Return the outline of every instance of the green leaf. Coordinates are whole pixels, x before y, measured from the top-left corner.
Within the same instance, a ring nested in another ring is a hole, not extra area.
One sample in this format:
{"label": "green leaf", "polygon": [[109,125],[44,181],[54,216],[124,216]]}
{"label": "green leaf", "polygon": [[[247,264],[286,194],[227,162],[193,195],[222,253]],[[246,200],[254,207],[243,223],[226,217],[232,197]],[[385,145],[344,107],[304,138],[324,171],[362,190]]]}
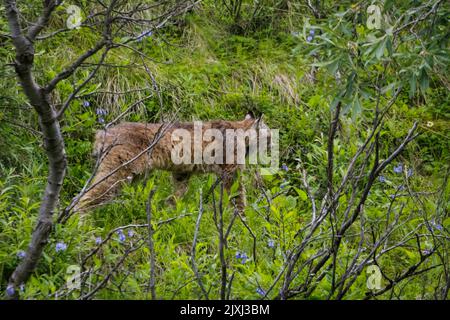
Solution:
{"label": "green leaf", "polygon": [[353,121],[355,121],[357,116],[358,116],[361,114],[362,110],[361,104],[358,95],[356,95],[354,101],[353,99],[352,110],[352,117]]}
{"label": "green leaf", "polygon": [[429,85],[429,78],[427,73],[424,68],[423,70],[422,68],[419,81],[420,90],[421,90],[423,94],[428,89]]}
{"label": "green leaf", "polygon": [[288,197],[287,195],[285,202],[286,208],[287,210],[291,210],[295,208],[297,204],[297,199],[294,197],[290,195]]}
{"label": "green leaf", "polygon": [[375,51],[375,55],[378,60],[383,56],[386,45],[386,39],[385,39],[379,43]]}
{"label": "green leaf", "polygon": [[416,91],[416,75],[413,73],[410,78],[409,81],[410,88],[409,95],[410,98],[414,96]]}
{"label": "green leaf", "polygon": [[443,222],[442,225],[445,226],[443,227],[447,229],[450,228],[450,218],[446,218]]}
{"label": "green leaf", "polygon": [[307,199],[307,193],[304,191],[298,188],[294,187],[294,188],[297,193],[299,197],[302,201],[306,201]]}

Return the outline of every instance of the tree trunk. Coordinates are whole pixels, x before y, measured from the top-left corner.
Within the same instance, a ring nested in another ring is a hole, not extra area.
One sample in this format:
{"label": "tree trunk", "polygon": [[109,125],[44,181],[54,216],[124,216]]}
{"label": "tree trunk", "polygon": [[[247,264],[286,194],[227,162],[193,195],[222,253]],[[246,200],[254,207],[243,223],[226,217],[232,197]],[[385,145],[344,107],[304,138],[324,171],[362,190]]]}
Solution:
{"label": "tree trunk", "polygon": [[67,165],[63,139],[56,113],[49,100],[49,94],[35,82],[32,71],[34,56],[33,35],[24,36],[20,28],[17,9],[14,1],[5,0],[6,13],[14,46],[16,50],[16,59],[14,64],[16,73],[24,92],[37,113],[41,130],[43,135],[44,148],[48,159],[48,170],[47,183],[40,207],[37,224],[33,232],[31,242],[27,250],[25,257],[15,269],[9,281],[6,294],[12,298],[18,298],[18,287],[28,279],[38,263],[48,239],[53,223],[53,213],[57,205]]}

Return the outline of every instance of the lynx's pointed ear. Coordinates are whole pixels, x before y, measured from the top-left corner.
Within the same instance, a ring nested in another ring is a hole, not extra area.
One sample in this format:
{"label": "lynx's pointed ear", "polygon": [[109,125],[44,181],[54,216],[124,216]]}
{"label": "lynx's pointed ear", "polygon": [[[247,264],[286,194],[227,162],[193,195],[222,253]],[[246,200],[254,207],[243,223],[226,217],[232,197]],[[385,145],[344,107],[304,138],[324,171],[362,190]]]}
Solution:
{"label": "lynx's pointed ear", "polygon": [[257,119],[258,122],[262,122],[263,120],[263,114],[261,114]]}
{"label": "lynx's pointed ear", "polygon": [[257,117],[255,122],[257,127],[259,127],[259,125],[262,121],[262,119],[263,115],[261,113],[261,115]]}
{"label": "lynx's pointed ear", "polygon": [[246,120],[254,119],[254,116],[252,112],[248,112],[245,117],[245,121]]}

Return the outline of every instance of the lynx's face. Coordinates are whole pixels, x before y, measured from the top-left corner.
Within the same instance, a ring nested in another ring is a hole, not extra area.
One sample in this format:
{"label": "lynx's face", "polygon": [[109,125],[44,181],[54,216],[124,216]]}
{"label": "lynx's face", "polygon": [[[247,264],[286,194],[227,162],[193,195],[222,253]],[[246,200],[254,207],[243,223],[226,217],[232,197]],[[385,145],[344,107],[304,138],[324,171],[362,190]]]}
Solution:
{"label": "lynx's face", "polygon": [[262,116],[258,118],[254,118],[251,114],[247,114],[245,118],[246,120],[251,119],[255,120],[252,126],[253,129],[259,130],[263,129],[264,130],[270,130],[269,126],[265,123]]}

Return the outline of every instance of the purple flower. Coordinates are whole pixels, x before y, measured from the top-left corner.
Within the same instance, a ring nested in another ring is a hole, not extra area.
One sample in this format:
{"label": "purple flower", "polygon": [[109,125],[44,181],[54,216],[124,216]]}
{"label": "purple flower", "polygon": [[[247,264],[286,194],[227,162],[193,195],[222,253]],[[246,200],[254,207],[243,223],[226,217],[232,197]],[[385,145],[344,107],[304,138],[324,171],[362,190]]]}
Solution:
{"label": "purple flower", "polygon": [[8,285],[6,291],[7,295],[9,296],[13,296],[15,294],[15,290],[13,286],[14,285]]}
{"label": "purple flower", "polygon": [[398,188],[399,191],[401,191],[405,190],[405,186],[404,185],[400,185]]}
{"label": "purple flower", "polygon": [[135,236],[134,235],[134,231],[133,230],[129,230],[128,232],[128,236],[131,237]]}
{"label": "purple flower", "polygon": [[265,296],[266,294],[265,290],[264,290],[259,287],[256,289],[256,291],[257,293],[262,296]]}
{"label": "purple flower", "polygon": [[311,29],[309,33],[312,37],[313,36],[315,35],[315,30],[313,29]]}
{"label": "purple flower", "polygon": [[308,36],[306,40],[309,44],[313,39],[313,37],[312,36]]}
{"label": "purple flower", "polygon": [[118,241],[119,239],[119,242],[123,243],[126,239],[126,237],[122,230],[121,229],[117,231],[118,237],[119,235]]}
{"label": "purple flower", "polygon": [[286,171],[286,173],[289,169],[287,165],[285,164],[282,165],[282,170]]}
{"label": "purple flower", "polygon": [[268,247],[270,248],[274,248],[275,247],[275,243],[274,240],[270,239],[269,241],[268,239]]}
{"label": "purple flower", "polygon": [[407,178],[411,177],[413,175],[413,171],[412,168],[409,168],[407,172]]}
{"label": "purple flower", "polygon": [[399,174],[403,172],[403,164],[401,163],[396,166],[395,165],[393,169],[395,173]]}
{"label": "purple flower", "polygon": [[245,264],[248,258],[249,257],[245,254],[247,253],[242,253],[238,251],[237,253],[236,251],[236,256],[235,254],[236,259],[241,259],[241,263],[244,264]]}
{"label": "purple flower", "polygon": [[88,101],[83,101],[83,106],[85,107],[89,107],[90,106],[90,102]]}
{"label": "purple flower", "polygon": [[425,249],[421,251],[423,252],[422,253],[425,255],[427,255],[431,253],[431,250]]}
{"label": "purple flower", "polygon": [[439,224],[435,223],[433,223],[433,225],[437,230],[442,231],[443,230],[443,226]]}
{"label": "purple flower", "polygon": [[95,240],[95,244],[99,245],[100,244],[102,243],[102,238],[100,237],[96,237]]}
{"label": "purple flower", "polygon": [[21,259],[25,258],[26,254],[25,251],[22,250],[18,252],[17,255],[18,258]]}
{"label": "purple flower", "polygon": [[96,110],[96,114],[99,116],[106,116],[108,112],[106,112],[108,111],[102,108],[97,108]]}
{"label": "purple flower", "polygon": [[386,182],[386,178],[385,177],[380,175],[379,177],[379,181],[383,183]]}
{"label": "purple flower", "polygon": [[65,251],[67,249],[67,245],[63,242],[58,242],[55,247],[56,252]]}
{"label": "purple flower", "polygon": [[105,122],[105,120],[106,119],[102,118],[108,114],[107,110],[106,110],[102,108],[97,108],[96,111],[96,113],[98,117],[98,122],[102,124],[106,123]]}

